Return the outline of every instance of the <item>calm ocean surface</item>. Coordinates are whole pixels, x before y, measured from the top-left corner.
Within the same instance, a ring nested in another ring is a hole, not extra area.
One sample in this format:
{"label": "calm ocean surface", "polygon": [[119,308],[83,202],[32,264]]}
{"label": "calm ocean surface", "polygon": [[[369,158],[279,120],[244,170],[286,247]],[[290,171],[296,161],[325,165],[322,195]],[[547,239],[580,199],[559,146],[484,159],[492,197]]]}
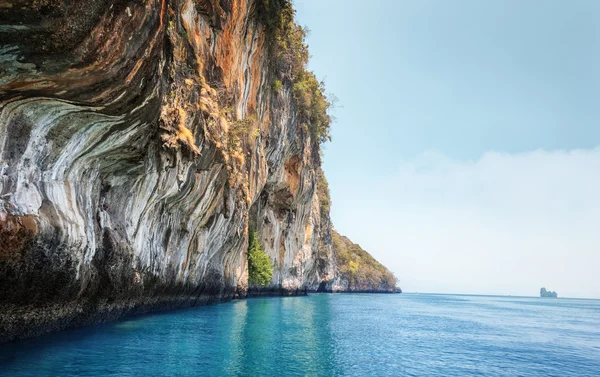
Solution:
{"label": "calm ocean surface", "polygon": [[600,300],[557,299],[417,294],[385,295],[353,294],[316,294],[306,297],[252,299],[161,314],[143,316],[99,326],[62,332],[24,341],[0,345],[0,375],[15,376],[327,376],[334,375],[371,376],[600,376]]}

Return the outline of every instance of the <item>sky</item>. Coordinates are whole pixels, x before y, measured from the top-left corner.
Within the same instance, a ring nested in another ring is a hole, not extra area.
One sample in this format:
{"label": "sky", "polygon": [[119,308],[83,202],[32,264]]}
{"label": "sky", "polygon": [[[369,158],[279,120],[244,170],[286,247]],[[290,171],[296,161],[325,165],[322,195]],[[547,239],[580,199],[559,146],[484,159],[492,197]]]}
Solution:
{"label": "sky", "polygon": [[394,272],[405,292],[422,292],[537,296],[542,286],[564,297],[600,298],[600,22],[600,1],[516,0],[375,0],[367,2],[354,0],[294,0],[297,22],[311,30],[307,40],[312,57],[309,66],[340,101],[333,113],[337,120],[332,126],[333,142],[325,145],[324,166],[333,201],[332,218],[335,228],[371,253]]}

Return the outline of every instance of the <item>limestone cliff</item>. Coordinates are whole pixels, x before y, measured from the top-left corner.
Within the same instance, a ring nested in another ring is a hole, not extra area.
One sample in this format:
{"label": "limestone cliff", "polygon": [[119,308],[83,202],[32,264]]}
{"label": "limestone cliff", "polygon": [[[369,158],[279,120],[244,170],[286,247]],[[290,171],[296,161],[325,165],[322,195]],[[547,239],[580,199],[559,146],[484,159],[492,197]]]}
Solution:
{"label": "limestone cliff", "polygon": [[[323,99],[320,86],[309,85],[313,76],[294,67],[279,47],[278,25],[269,19],[289,9],[289,1],[211,0],[0,0],[0,341],[116,318],[128,314],[243,296],[248,292],[246,251],[249,226],[258,231],[260,241],[275,264],[270,290],[283,293],[343,284],[334,254],[328,208],[324,211],[317,187],[320,170],[319,144],[326,139],[324,109],[313,110]],[[298,45],[308,57],[301,39]],[[293,36],[304,36],[298,28]]]}

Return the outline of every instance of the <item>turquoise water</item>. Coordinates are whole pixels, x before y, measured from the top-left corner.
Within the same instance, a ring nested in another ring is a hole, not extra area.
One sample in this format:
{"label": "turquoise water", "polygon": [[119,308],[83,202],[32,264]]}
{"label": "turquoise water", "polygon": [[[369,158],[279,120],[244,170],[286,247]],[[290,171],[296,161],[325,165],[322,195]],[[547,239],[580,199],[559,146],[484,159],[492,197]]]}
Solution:
{"label": "turquoise water", "polygon": [[0,374],[8,376],[327,376],[334,375],[369,376],[600,376],[600,300],[555,299],[411,294],[391,295],[347,294],[316,294],[306,297],[252,299],[161,314],[144,316],[99,326],[62,332],[24,341],[0,345]]}

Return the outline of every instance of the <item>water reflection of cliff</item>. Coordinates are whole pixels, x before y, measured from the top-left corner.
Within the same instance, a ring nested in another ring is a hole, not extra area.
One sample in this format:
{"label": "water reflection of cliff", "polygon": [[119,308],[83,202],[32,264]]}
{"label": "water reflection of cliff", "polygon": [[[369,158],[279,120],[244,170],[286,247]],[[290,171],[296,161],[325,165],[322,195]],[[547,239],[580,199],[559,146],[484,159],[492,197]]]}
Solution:
{"label": "water reflection of cliff", "polygon": [[13,376],[29,376],[31,364],[44,372],[40,375],[72,375],[73,369],[82,375],[114,374],[125,375],[145,375],[144,370],[153,376],[247,376],[270,375],[307,375],[332,375],[339,368],[336,363],[336,342],[332,336],[334,314],[331,301],[334,296],[326,294],[307,297],[257,298],[156,315],[136,317],[106,325],[62,332],[13,344],[5,349],[0,348],[0,363],[3,367],[2,373]]}
{"label": "water reflection of cliff", "polygon": [[[243,302],[248,306],[245,319],[246,323],[241,337],[237,338],[243,351],[241,355],[241,368],[236,371],[249,375],[276,375],[280,373],[283,365],[289,374],[298,375],[316,375],[335,370],[335,366],[331,356],[333,341],[330,330],[330,323],[332,319],[328,295],[319,296],[314,300],[309,300],[293,297],[278,299],[254,299]],[[232,353],[232,357],[240,357]]]}

